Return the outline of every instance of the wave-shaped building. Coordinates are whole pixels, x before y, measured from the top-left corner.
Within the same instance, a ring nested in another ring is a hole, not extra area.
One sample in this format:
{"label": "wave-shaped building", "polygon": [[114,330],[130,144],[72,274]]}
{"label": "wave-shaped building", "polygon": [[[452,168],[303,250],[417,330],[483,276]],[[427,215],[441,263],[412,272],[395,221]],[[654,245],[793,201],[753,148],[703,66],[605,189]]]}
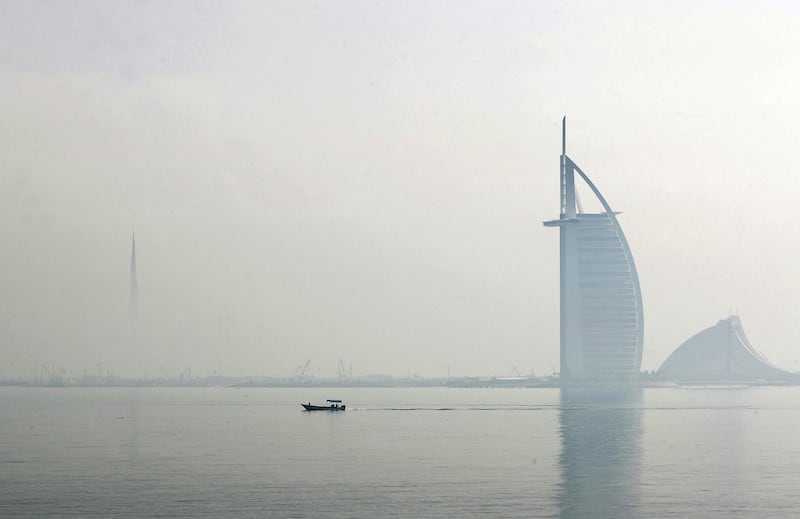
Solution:
{"label": "wave-shaped building", "polygon": [[[601,381],[624,381],[634,379],[640,371],[643,340],[643,308],[638,275],[628,243],[614,211],[591,180],[566,153],[565,118],[562,122],[562,152],[560,160],[560,219],[544,222],[544,226],[560,228],[560,375],[566,381],[590,380]],[[576,173],[589,188],[602,206],[603,213],[585,213],[576,192]]]}
{"label": "wave-shaped building", "polygon": [[765,356],[753,347],[745,333],[739,316],[733,315],[719,321],[715,325],[705,329],[691,337],[675,350],[665,361],[659,369],[660,376],[667,380],[685,382],[781,381],[798,380],[798,375],[781,369],[769,362]]}

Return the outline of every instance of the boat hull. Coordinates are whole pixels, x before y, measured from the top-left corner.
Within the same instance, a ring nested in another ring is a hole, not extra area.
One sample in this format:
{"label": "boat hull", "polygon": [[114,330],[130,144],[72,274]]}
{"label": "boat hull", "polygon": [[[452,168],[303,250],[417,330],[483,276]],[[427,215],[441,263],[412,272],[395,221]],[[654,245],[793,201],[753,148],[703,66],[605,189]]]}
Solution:
{"label": "boat hull", "polygon": [[301,404],[303,408],[307,411],[329,411],[333,412],[338,411],[343,411],[347,408],[345,405],[336,407],[332,406],[323,406],[307,404]]}

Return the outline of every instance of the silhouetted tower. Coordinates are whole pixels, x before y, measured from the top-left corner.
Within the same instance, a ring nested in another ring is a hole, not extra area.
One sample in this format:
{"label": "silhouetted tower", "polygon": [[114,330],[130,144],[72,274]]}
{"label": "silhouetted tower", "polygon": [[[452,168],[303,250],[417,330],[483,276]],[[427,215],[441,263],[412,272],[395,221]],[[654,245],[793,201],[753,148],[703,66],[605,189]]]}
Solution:
{"label": "silhouetted tower", "polygon": [[130,266],[130,301],[129,312],[132,324],[135,324],[137,316],[138,304],[138,289],[136,267],[135,232],[132,236],[132,244]]}
{"label": "silhouetted tower", "polygon": [[[583,379],[613,381],[634,379],[640,371],[643,340],[643,317],[641,291],[634,261],[625,236],[614,212],[591,180],[566,153],[566,119],[562,121],[562,153],[560,159],[560,219],[544,222],[544,226],[560,228],[560,302],[561,328],[560,332],[561,376],[563,380],[579,380]],[[576,174],[593,193],[604,210],[598,213],[585,213],[576,191]]]}

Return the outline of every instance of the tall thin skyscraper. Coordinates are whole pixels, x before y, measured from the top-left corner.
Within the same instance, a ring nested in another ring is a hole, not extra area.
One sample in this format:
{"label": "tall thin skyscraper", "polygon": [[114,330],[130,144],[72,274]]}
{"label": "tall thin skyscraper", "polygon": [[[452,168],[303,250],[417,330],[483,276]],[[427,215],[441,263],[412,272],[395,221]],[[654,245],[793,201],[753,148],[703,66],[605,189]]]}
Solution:
{"label": "tall thin skyscraper", "polygon": [[136,255],[135,232],[132,236],[132,244],[130,266],[130,301],[129,312],[132,324],[135,324],[138,312],[138,288],[136,266]]}
{"label": "tall thin skyscraper", "polygon": [[[561,328],[560,333],[561,377],[565,380],[585,380],[614,381],[631,380],[637,376],[641,365],[643,338],[643,315],[641,294],[637,272],[629,246],[615,213],[589,178],[566,154],[565,118],[562,122],[562,153],[560,159],[560,191],[561,207],[559,220],[544,222],[544,226],[560,228],[560,302]],[[593,193],[603,208],[602,213],[585,213],[576,192],[575,172]]]}

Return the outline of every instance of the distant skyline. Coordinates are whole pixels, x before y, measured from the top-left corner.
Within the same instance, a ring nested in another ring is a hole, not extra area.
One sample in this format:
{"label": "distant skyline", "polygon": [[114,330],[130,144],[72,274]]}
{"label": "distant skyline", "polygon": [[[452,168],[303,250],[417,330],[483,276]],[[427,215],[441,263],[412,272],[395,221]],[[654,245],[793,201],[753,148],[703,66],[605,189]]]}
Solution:
{"label": "distant skyline", "polygon": [[[0,262],[0,377],[38,373],[46,363],[78,373],[102,365],[123,376],[171,373],[288,375],[310,358],[309,374],[335,377],[340,357],[357,374],[456,376],[551,372],[559,364],[558,235],[540,225],[557,211],[561,116],[569,115],[569,152],[600,187],[619,217],[636,261],[646,313],[642,369],[655,369],[687,338],[734,311],[741,315],[753,345],[780,368],[799,370],[799,225],[790,214],[800,191],[793,165],[800,161],[795,139],[800,125],[800,80],[795,49],[800,47],[800,6],[789,2],[464,2],[168,2],[115,3],[85,0],[67,2],[0,2]],[[138,347],[129,345],[129,238],[135,220],[138,253]]]}

